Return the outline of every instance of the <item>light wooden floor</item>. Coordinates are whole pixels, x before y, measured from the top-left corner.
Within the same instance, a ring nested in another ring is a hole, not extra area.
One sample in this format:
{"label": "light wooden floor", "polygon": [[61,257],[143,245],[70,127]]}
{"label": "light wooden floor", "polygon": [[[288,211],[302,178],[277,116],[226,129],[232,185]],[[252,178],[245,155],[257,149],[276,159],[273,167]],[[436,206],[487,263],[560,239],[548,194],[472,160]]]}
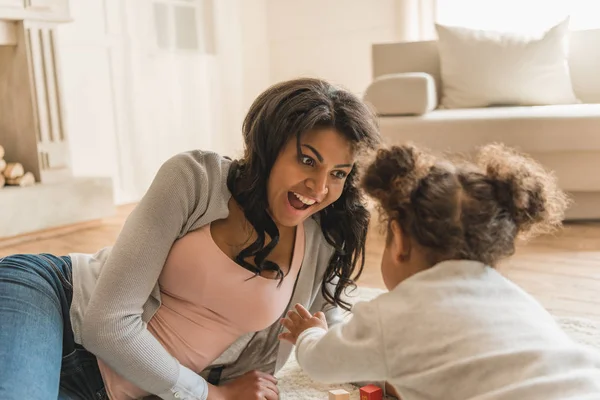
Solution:
{"label": "light wooden floor", "polygon": [[[567,224],[561,232],[552,236],[539,238],[524,246],[519,247],[515,256],[501,265],[500,271],[538,299],[549,311],[558,316],[568,316],[583,317],[600,320],[600,222],[590,223]],[[133,205],[120,206],[116,216],[77,230],[53,232],[26,242],[16,243],[0,243],[0,257],[16,253],[34,253],[45,252],[61,255],[71,252],[94,252],[103,247],[112,245]],[[380,256],[384,245],[383,238],[376,229],[372,229],[368,239],[366,268],[359,282],[359,285],[384,288],[379,271]]]}

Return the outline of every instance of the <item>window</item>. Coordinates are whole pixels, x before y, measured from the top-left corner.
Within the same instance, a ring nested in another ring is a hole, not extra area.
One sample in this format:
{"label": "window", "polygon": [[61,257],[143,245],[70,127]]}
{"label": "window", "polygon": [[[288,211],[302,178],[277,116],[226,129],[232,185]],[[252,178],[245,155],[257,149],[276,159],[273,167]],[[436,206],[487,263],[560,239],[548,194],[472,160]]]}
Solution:
{"label": "window", "polygon": [[153,5],[153,24],[157,49],[168,51],[192,51],[204,53],[214,53],[214,45],[212,0],[154,0]]}
{"label": "window", "polygon": [[437,22],[444,24],[463,26],[476,29],[497,30],[507,30],[525,32],[537,31],[546,29],[570,14],[570,30],[595,29],[600,28],[600,1],[596,0],[437,0]]}

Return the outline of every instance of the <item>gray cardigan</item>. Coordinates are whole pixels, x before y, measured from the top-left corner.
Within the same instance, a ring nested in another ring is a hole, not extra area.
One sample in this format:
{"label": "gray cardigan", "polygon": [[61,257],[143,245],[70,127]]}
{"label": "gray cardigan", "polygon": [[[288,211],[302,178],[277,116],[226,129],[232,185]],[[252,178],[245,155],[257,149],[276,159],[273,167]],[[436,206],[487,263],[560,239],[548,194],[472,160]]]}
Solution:
{"label": "gray cardigan", "polygon": [[[166,399],[181,396],[177,391],[183,390],[189,399],[206,398],[198,387],[198,379],[205,386],[206,371],[190,371],[171,356],[145,327],[161,304],[158,279],[173,242],[187,233],[228,215],[228,202],[231,196],[226,184],[231,161],[212,152],[192,151],[175,155],[162,165],[147,192],[127,220],[114,246],[103,249],[93,255],[72,253],[74,286],[71,319],[76,341],[100,358],[118,373],[142,389]],[[283,328],[278,322],[265,330],[242,337],[220,356],[212,365],[223,365],[222,382],[233,379],[252,369],[275,373],[283,366],[291,353],[292,346],[276,338]],[[329,324],[336,324],[342,320],[341,309],[327,306],[321,294],[322,278],[333,252],[332,248],[325,240],[318,223],[312,218],[304,223],[306,242],[304,258],[289,307],[299,302],[314,312],[325,310]]]}

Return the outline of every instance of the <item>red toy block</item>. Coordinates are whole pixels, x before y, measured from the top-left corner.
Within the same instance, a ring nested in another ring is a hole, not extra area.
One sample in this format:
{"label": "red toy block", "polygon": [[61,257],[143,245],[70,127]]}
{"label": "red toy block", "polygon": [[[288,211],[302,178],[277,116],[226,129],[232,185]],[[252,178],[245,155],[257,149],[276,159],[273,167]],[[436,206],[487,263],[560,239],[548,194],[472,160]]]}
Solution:
{"label": "red toy block", "polygon": [[382,389],[376,386],[371,384],[360,388],[360,400],[383,400],[383,393]]}

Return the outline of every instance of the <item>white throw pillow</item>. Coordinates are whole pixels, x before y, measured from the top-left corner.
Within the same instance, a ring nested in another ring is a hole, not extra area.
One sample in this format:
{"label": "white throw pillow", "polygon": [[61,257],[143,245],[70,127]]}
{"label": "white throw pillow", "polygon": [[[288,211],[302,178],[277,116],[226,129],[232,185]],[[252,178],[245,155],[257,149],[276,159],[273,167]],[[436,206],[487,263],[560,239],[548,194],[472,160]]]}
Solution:
{"label": "white throw pillow", "polygon": [[573,91],[568,63],[568,33],[569,17],[547,31],[535,36],[510,32],[484,31],[436,24],[441,67],[442,87],[443,94],[441,101],[442,108],[467,108],[500,105],[538,105],[571,104],[579,102]]}

